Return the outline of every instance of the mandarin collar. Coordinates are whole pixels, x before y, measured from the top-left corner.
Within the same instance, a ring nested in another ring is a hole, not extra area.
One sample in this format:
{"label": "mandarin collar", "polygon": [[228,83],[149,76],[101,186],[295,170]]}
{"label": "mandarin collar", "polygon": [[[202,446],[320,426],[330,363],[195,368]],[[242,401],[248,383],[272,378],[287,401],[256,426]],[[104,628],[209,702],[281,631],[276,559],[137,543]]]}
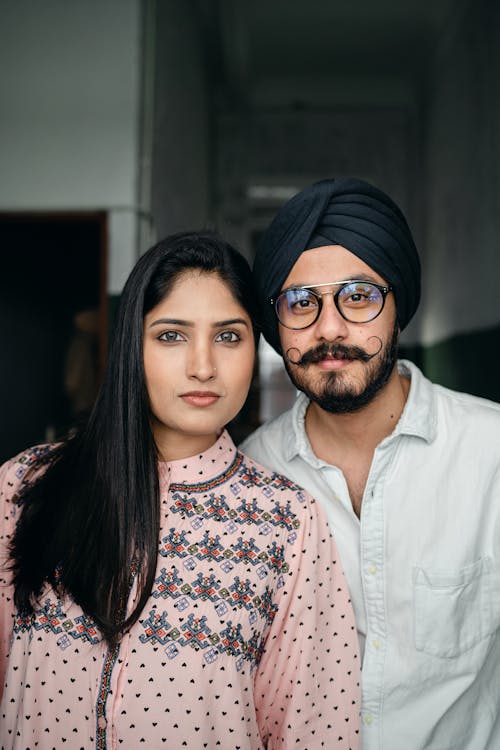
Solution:
{"label": "mandarin collar", "polygon": [[216,475],[222,474],[228,470],[234,462],[237,452],[236,446],[225,428],[217,440],[208,450],[188,457],[168,462],[160,461],[159,466],[160,481],[170,483],[185,483],[190,484],[204,481]]}

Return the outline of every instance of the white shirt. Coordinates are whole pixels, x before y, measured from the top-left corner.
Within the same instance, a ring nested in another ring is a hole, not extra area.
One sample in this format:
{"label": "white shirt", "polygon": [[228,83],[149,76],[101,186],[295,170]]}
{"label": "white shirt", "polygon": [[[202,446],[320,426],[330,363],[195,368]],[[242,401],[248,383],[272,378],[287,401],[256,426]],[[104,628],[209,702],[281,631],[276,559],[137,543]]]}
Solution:
{"label": "white shirt", "polygon": [[304,419],[309,400],[300,393],[292,409],[257,430],[241,446],[245,453],[296,481],[323,503],[338,546],[353,602],[363,656],[363,750],[500,750],[500,404],[435,386],[410,362],[400,361],[398,370],[412,380],[406,406],[394,431],[376,449],[364,493],[360,520],[354,513],[342,470],[315,457],[305,432]]}

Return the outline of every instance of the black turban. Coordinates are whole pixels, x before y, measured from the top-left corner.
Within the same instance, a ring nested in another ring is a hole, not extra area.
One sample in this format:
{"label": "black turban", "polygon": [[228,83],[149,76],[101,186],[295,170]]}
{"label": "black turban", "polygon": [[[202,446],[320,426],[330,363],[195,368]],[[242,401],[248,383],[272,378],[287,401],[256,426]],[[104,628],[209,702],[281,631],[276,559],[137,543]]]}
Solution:
{"label": "black turban", "polygon": [[[414,315],[420,299],[420,262],[410,229],[401,211],[385,193],[366,182],[355,178],[335,178],[317,182],[296,195],[282,207],[265,233],[258,247],[253,270],[261,305],[264,337],[281,354],[277,317],[268,299],[279,291],[295,263],[304,250],[327,245],[340,245],[356,255],[393,286],[399,327],[403,329]],[[317,279],[322,282],[328,279]]]}

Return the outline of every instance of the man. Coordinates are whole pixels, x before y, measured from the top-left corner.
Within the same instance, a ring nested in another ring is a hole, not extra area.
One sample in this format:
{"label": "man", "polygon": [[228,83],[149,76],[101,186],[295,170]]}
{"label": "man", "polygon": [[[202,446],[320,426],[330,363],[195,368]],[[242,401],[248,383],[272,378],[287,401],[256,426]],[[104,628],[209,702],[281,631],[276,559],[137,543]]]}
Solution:
{"label": "man", "polygon": [[263,330],[268,341],[282,354],[289,376],[300,392],[292,409],[256,431],[243,443],[244,452],[295,480],[323,503],[339,548],[354,607],[363,657],[363,750],[499,750],[500,741],[500,405],[433,385],[411,362],[397,360],[398,335],[414,314],[420,297],[420,264],[410,230],[399,208],[382,191],[357,179],[332,179],[319,182],[295,196],[281,210],[264,236],[257,254],[254,271],[263,310]]}

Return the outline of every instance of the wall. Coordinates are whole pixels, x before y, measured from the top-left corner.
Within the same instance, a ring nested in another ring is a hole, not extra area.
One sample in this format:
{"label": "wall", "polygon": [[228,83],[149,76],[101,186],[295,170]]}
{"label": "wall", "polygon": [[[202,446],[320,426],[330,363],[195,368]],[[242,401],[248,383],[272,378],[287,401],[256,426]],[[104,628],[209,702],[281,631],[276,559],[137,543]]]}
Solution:
{"label": "wall", "polygon": [[15,3],[2,2],[0,32],[0,100],[3,104],[0,125],[0,210],[65,210],[102,209],[110,211],[110,268],[108,287],[110,292],[119,292],[136,256],[136,205],[138,142],[140,43],[140,0],[87,0],[81,3],[64,0],[21,0]]}
{"label": "wall", "polygon": [[[432,68],[432,84],[428,104],[426,175],[422,188],[426,207],[424,270],[424,292],[421,315],[422,327],[422,363],[430,377],[453,387],[500,399],[500,381],[494,374],[500,340],[500,309],[498,296],[500,217],[500,94],[498,83],[500,70],[500,6],[493,0],[459,3],[456,14],[444,30]],[[488,351],[488,368],[484,355]]]}
{"label": "wall", "polygon": [[161,0],[156,4],[154,111],[153,124],[151,202],[154,235],[159,239],[171,233],[206,226],[210,215],[210,172],[209,149],[211,132],[209,121],[201,41],[198,26],[198,14],[194,12],[191,1]]}

